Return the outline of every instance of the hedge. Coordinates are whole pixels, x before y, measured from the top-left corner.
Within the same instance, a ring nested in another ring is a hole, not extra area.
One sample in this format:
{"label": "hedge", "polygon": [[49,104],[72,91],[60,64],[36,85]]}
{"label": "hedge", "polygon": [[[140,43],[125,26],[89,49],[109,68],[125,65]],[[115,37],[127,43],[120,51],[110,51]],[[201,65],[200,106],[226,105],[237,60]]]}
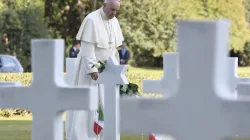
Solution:
{"label": "hedge", "polygon": [[[153,71],[149,71],[147,72],[143,71],[140,71],[136,72],[128,72],[127,77],[130,83],[131,82],[139,85],[140,89],[139,88],[139,92],[143,92],[141,90],[142,84],[142,80],[148,80],[150,79],[155,80],[160,79],[160,78],[163,74],[163,72]],[[0,81],[16,82],[19,81],[24,85],[30,85],[30,84],[32,81],[32,74],[30,73],[25,73],[23,74],[0,74]],[[18,109],[0,109],[0,117],[4,117],[21,116],[19,115],[23,116],[30,115],[31,112],[26,110],[17,108]],[[151,94],[142,94],[145,96],[150,96],[159,97],[163,96],[161,94],[153,93]],[[250,73],[239,73],[239,76],[242,77],[250,77]]]}
{"label": "hedge", "polygon": [[[142,82],[142,80],[149,79],[160,79],[162,72],[156,72],[152,73],[144,72],[129,72],[127,75],[128,81],[137,84],[140,86],[139,92],[141,92]],[[23,74],[0,74],[0,81],[17,82],[19,81],[20,82],[24,85],[25,85],[29,86],[32,81],[32,73],[25,73]],[[24,110],[25,109],[21,109],[17,108],[19,109],[0,109],[0,117],[5,117],[20,116],[25,116],[30,115],[30,111]],[[162,95],[155,94],[151,93],[153,94],[149,94],[149,96],[160,96]]]}

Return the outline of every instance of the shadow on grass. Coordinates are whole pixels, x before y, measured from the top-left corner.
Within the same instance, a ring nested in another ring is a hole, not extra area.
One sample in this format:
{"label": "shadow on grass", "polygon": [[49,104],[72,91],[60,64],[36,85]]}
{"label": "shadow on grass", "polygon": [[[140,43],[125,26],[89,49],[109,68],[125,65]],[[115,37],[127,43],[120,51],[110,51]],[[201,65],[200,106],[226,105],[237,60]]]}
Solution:
{"label": "shadow on grass", "polygon": [[[31,140],[31,135],[32,121],[30,120],[0,120],[0,140]],[[141,135],[134,136],[130,135],[123,135],[122,137],[121,135],[121,140],[148,140],[147,136],[142,137]]]}

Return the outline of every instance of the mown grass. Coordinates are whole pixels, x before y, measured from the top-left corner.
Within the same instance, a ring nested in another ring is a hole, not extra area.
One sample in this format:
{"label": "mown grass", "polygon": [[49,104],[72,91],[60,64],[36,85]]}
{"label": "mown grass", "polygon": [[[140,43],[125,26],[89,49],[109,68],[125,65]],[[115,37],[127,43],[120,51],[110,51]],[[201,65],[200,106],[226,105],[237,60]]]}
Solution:
{"label": "mown grass", "polygon": [[[28,118],[29,119],[23,118],[17,118],[15,121],[15,117],[14,119],[8,119],[0,120],[0,140],[31,140],[31,129],[32,121]],[[142,136],[140,135],[133,136],[131,135],[122,135],[121,138],[121,140],[142,140]],[[147,136],[143,136],[143,139],[146,140],[147,140]]]}

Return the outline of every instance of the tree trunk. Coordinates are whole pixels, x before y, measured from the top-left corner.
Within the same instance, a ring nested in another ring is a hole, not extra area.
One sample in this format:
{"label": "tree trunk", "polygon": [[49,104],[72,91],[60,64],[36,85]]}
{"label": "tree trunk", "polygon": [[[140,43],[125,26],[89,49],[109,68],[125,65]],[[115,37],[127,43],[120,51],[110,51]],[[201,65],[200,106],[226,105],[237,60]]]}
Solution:
{"label": "tree trunk", "polygon": [[90,0],[91,11],[95,11],[96,9],[97,4],[97,0]]}
{"label": "tree trunk", "polygon": [[79,0],[72,0],[72,1],[69,6],[70,6],[70,8],[68,12],[66,17],[67,17],[65,21],[64,22],[64,29],[62,37],[66,40],[66,39],[68,35],[68,33],[70,29],[69,25],[71,25],[68,23],[73,22],[73,11],[74,5],[76,5],[78,1]]}
{"label": "tree trunk", "polygon": [[50,18],[52,14],[53,10],[52,12],[53,8],[52,6],[53,0],[45,0],[45,12],[44,17],[46,18]]}

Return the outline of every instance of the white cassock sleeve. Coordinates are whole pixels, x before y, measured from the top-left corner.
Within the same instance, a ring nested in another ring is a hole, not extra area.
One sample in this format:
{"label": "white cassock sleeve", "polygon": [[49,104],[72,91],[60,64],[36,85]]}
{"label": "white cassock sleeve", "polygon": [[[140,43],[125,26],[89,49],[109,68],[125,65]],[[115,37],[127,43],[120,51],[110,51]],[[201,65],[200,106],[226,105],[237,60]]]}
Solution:
{"label": "white cassock sleeve", "polygon": [[92,66],[96,64],[97,63],[95,53],[95,45],[94,43],[90,43],[85,41],[81,41],[81,53],[84,67],[87,74],[94,73],[94,72],[98,72],[98,69],[95,67],[92,68]]}

